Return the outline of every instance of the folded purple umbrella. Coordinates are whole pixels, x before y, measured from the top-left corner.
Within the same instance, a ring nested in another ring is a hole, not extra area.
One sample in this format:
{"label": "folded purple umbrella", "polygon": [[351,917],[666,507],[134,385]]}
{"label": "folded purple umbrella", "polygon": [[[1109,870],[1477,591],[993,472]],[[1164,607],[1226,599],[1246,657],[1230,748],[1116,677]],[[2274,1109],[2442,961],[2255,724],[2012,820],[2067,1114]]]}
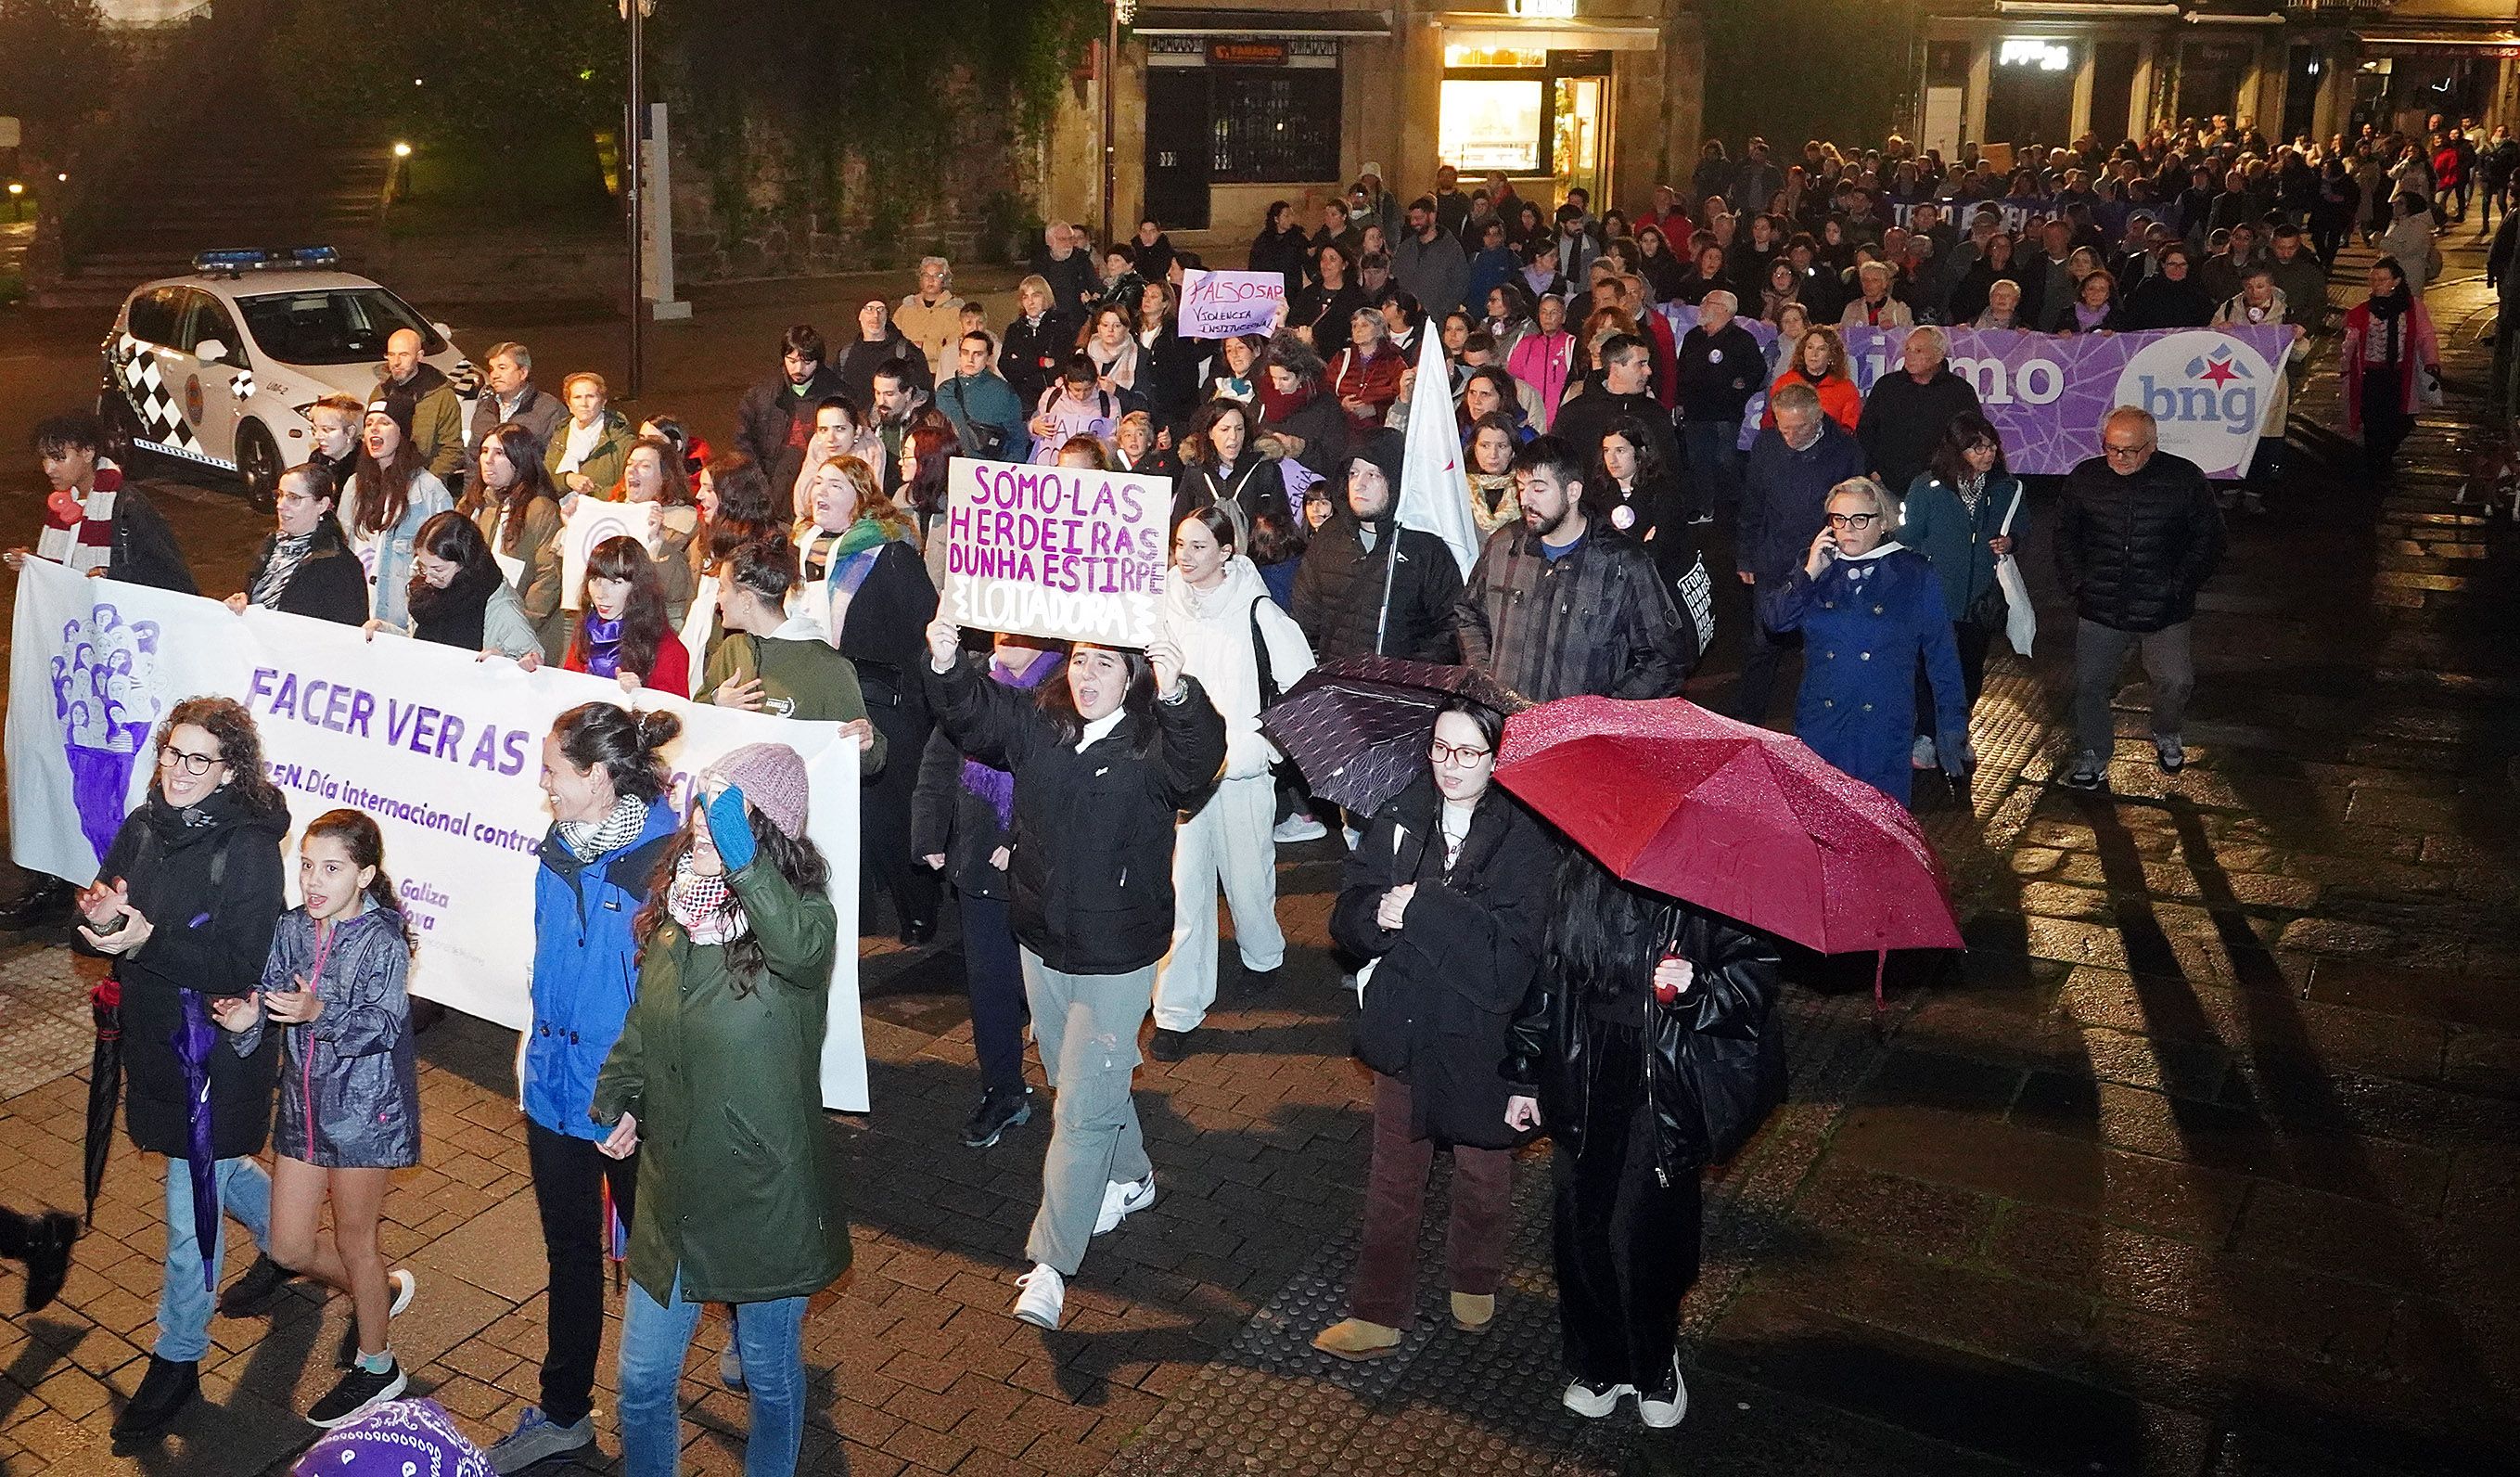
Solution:
{"label": "folded purple umbrella", "polygon": [[210,1097],[209,1053],[219,1045],[219,1035],[202,995],[189,989],[179,991],[184,1020],[170,1039],[184,1073],[188,1112],[186,1159],[191,1179],[194,1223],[206,1288],[215,1291],[220,1270],[215,1254],[221,1210],[216,1188],[216,1166]]}

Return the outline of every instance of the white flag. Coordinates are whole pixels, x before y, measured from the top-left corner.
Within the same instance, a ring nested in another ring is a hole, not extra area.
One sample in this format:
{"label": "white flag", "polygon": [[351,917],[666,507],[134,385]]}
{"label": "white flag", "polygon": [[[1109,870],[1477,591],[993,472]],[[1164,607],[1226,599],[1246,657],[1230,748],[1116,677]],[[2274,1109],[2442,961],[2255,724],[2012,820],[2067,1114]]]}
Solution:
{"label": "white flag", "polygon": [[1401,485],[1396,491],[1398,526],[1433,533],[1452,550],[1465,581],[1477,557],[1480,540],[1472,517],[1463,455],[1450,394],[1451,385],[1436,324],[1430,321],[1421,331],[1421,350],[1405,441]]}

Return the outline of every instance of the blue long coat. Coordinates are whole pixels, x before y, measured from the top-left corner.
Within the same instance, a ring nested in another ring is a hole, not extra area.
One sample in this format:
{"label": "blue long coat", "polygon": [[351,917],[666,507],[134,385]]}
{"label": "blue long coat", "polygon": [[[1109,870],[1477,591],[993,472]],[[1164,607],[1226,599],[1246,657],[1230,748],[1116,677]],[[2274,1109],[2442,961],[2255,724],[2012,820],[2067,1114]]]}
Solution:
{"label": "blue long coat", "polygon": [[1763,618],[1773,631],[1801,630],[1805,637],[1805,664],[1796,715],[1796,733],[1823,760],[1907,805],[1911,795],[1911,756],[1915,720],[1914,679],[1921,659],[1935,701],[1938,751],[1955,756],[1965,752],[1969,712],[1941,580],[1925,556],[1894,544],[1868,558],[1833,560],[1816,580],[1799,566],[1783,585],[1764,591]]}

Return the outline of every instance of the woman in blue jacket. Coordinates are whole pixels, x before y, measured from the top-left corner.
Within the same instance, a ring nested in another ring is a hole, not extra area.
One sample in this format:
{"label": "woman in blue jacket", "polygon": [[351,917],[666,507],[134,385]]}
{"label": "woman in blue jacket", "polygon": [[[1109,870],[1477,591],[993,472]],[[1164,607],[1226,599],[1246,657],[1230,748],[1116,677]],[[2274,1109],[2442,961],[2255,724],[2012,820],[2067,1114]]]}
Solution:
{"label": "woman in blue jacket", "polygon": [[1966,767],[1967,712],[1957,655],[1938,578],[1925,557],[1887,537],[1889,496],[1870,478],[1855,478],[1833,486],[1827,501],[1827,523],[1815,537],[1805,561],[1780,587],[1761,587],[1762,618],[1771,631],[1802,630],[1805,637],[1805,668],[1796,714],[1796,734],[1826,762],[1906,805],[1910,799],[1912,732],[1915,716],[1914,675],[1920,659],[1931,683],[1939,749],[1945,770],[1958,776]]}
{"label": "woman in blue jacket", "polygon": [[[1925,556],[1940,577],[1946,613],[1951,622],[1968,706],[1972,709],[1982,689],[1985,664],[1995,635],[2006,622],[2006,598],[1997,577],[1998,560],[2011,555],[2015,540],[2010,531],[2022,497],[2022,485],[2006,470],[1999,434],[1981,414],[1966,411],[1956,416],[1925,471],[1912,483],[1904,502],[1898,541]],[[1912,765],[1919,768],[1935,768],[1937,757],[1929,695],[1920,679]]]}
{"label": "woman in blue jacket", "polygon": [[541,1367],[539,1404],[523,1410],[515,1430],[492,1449],[493,1463],[501,1472],[593,1446],[592,1385],[604,1324],[605,1185],[624,1225],[633,1219],[637,1158],[610,1159],[597,1149],[605,1131],[590,1115],[597,1075],[619,1035],[635,993],[638,949],[632,927],[679,826],[667,796],[669,769],[658,752],[680,732],[679,719],[663,712],[636,713],[610,703],[590,703],[562,714],[543,746],[541,781],[556,821],[542,843],[535,882],[535,953],[531,983],[532,1015],[522,1052],[522,1092],[530,1172],[548,1258],[547,1352]]}

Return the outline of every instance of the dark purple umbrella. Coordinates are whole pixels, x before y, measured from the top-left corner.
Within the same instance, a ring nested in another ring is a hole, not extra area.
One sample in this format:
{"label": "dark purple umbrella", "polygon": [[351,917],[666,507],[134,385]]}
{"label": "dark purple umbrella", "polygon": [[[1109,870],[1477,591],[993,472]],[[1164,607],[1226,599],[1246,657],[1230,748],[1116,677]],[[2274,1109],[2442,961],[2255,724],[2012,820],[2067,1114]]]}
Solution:
{"label": "dark purple umbrella", "polygon": [[84,1192],[86,1205],[85,1223],[93,1229],[95,1208],[112,1149],[114,1121],[123,1079],[119,982],[110,975],[90,989],[91,1010],[95,1029],[83,1148]]}
{"label": "dark purple umbrella", "polygon": [[209,1053],[217,1047],[219,1035],[202,995],[188,989],[180,991],[183,1020],[170,1039],[184,1071],[188,1113],[187,1161],[193,1197],[194,1227],[202,1264],[206,1289],[215,1291],[220,1270],[215,1256],[221,1209],[215,1183],[216,1169],[210,1097]]}
{"label": "dark purple umbrella", "polygon": [[1362,815],[1371,815],[1425,767],[1429,733],[1435,713],[1452,697],[1466,697],[1508,715],[1525,705],[1480,669],[1377,657],[1336,659],[1313,669],[1262,715],[1263,733],[1301,770],[1314,795]]}

